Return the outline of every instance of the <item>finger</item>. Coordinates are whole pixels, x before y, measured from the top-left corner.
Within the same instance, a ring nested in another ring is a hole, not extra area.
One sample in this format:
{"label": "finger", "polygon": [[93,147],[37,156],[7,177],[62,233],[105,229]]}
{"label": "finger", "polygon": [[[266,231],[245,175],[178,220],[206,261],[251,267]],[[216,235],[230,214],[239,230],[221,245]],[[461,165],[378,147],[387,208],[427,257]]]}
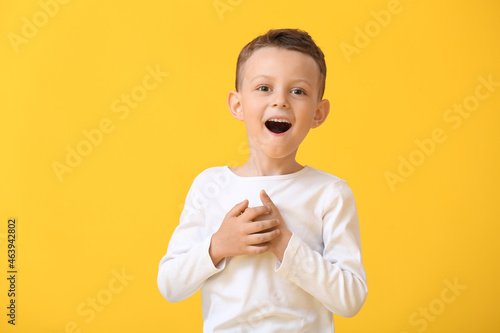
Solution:
{"label": "finger", "polygon": [[258,216],[269,213],[270,211],[270,207],[266,206],[259,206],[255,207],[248,208],[244,211],[243,216],[243,217],[249,221],[250,221],[257,217]]}
{"label": "finger", "polygon": [[245,199],[245,200],[235,205],[228,213],[229,216],[238,216],[247,209],[249,202],[249,201]]}
{"label": "finger", "polygon": [[267,243],[275,238],[280,234],[280,230],[279,229],[275,229],[270,231],[261,233],[252,234],[247,236],[247,244],[251,245],[255,245]]}
{"label": "finger", "polygon": [[268,243],[264,243],[262,244],[252,245],[247,247],[246,250],[247,253],[252,255],[261,254],[266,252],[269,251],[270,247],[270,244]]}
{"label": "finger", "polygon": [[277,219],[272,219],[268,220],[264,220],[256,221],[249,223],[246,230],[248,234],[252,234],[264,231],[277,227],[280,223],[281,222]]}
{"label": "finger", "polygon": [[266,192],[265,190],[261,190],[260,195],[261,202],[265,205],[270,206],[268,207],[274,208],[275,206],[273,202]]}

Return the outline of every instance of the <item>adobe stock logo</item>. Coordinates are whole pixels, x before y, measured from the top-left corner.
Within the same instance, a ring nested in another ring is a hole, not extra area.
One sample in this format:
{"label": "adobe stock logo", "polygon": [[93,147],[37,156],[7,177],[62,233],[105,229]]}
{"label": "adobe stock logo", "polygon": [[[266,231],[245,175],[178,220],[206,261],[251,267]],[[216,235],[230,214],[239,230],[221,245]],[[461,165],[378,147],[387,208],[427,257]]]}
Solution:
{"label": "adobe stock logo", "polygon": [[389,26],[394,16],[401,13],[404,9],[399,0],[389,0],[386,9],[382,9],[378,11],[372,10],[369,12],[373,19],[365,23],[364,27],[355,26],[354,29],[355,35],[352,43],[341,42],[339,46],[348,64],[352,62],[352,57],[354,54],[358,54],[370,44],[373,38],[379,36],[383,29]]}
{"label": "adobe stock logo", "polygon": [[213,3],[214,8],[222,22],[224,19],[224,14],[227,12],[232,12],[235,8],[241,4],[242,0],[214,0]]}
{"label": "adobe stock logo", "polygon": [[[440,127],[436,127],[431,132],[430,137],[424,138],[420,140],[416,139],[414,142],[416,147],[407,156],[401,155],[398,156],[398,166],[396,172],[386,171],[384,174],[385,179],[391,191],[394,192],[398,183],[404,183],[430,156],[434,154],[440,144],[444,143],[449,138],[446,130]],[[442,116],[443,120],[450,125],[451,130],[458,130],[462,125],[464,120],[469,118],[479,107],[481,103],[490,97],[500,85],[500,83],[493,80],[492,74],[489,74],[486,78],[482,76],[477,77],[479,82],[476,87],[473,94],[466,96],[461,103],[454,103],[453,107],[446,109]]]}
{"label": "adobe stock logo", "polygon": [[46,26],[52,18],[54,18],[59,12],[62,5],[68,4],[71,0],[40,0],[38,3],[41,9],[36,12],[33,15],[30,19],[25,16],[21,17],[22,25],[20,30],[20,34],[13,32],[8,32],[7,36],[15,52],[19,53],[21,45],[26,44],[38,35],[40,29]]}
{"label": "adobe stock logo", "polygon": [[[66,146],[66,156],[64,162],[54,161],[50,164],[59,182],[63,182],[63,177],[66,173],[70,173],[83,162],[84,158],[89,156],[93,152],[94,148],[102,144],[106,135],[111,133],[115,130],[117,122],[107,117],[103,117],[98,123],[97,127],[89,130],[84,128],[81,132],[84,138],[77,143],[73,147],[69,145]],[[129,93],[123,93],[111,103],[110,108],[112,112],[118,114],[118,118],[122,121],[128,118],[131,111],[139,107],[140,103],[144,101],[151,92],[159,87],[159,86],[169,74],[161,70],[159,65],[156,65],[156,69],[150,66],[145,67],[146,72],[140,84],[133,87]]]}
{"label": "adobe stock logo", "polygon": [[[462,292],[469,287],[466,285],[460,284],[457,278],[455,277],[452,283],[447,279],[443,281],[445,286],[441,291],[439,296],[431,300],[426,306],[422,306],[411,314],[408,319],[409,324],[419,333],[422,333],[427,330],[430,324],[436,321],[441,314],[445,311],[448,306],[456,301],[458,297],[462,295]],[[400,333],[407,333],[409,332],[403,331]]]}
{"label": "adobe stock logo", "polygon": [[98,314],[102,313],[113,301],[116,297],[124,291],[131,281],[135,280],[135,276],[128,274],[123,266],[121,271],[113,269],[111,272],[113,276],[108,282],[106,286],[98,291],[93,295],[88,297],[83,301],[77,305],[75,312],[80,318],[80,320],[71,320],[65,323],[63,330],[58,331],[58,333],[82,333],[84,327],[86,326],[82,324],[90,325],[98,316]]}

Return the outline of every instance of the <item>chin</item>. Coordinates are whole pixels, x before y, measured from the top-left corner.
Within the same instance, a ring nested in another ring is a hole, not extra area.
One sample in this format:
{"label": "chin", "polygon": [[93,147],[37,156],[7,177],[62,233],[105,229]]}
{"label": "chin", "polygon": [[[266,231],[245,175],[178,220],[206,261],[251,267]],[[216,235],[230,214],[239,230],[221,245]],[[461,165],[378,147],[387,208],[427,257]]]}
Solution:
{"label": "chin", "polygon": [[269,158],[277,159],[281,159],[285,158],[289,156],[295,152],[294,150],[287,150],[280,147],[280,148],[273,149],[269,149],[269,147],[263,151]]}

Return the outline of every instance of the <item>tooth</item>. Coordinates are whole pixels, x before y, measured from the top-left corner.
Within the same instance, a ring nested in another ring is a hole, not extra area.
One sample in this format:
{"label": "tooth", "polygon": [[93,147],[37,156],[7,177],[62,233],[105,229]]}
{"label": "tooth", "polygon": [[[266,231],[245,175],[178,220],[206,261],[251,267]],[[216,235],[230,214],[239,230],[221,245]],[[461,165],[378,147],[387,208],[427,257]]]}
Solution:
{"label": "tooth", "polygon": [[290,122],[285,119],[276,119],[272,118],[274,119],[270,119],[270,121],[279,122],[284,122],[288,123]]}

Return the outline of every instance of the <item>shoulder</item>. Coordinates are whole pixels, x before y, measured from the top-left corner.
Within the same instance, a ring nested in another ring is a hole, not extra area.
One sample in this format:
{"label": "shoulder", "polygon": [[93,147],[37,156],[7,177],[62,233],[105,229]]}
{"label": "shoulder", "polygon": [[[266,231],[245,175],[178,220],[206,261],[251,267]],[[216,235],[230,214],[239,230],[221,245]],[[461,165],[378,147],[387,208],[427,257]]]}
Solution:
{"label": "shoulder", "polygon": [[318,198],[322,216],[326,216],[326,214],[332,213],[338,216],[343,212],[342,214],[347,214],[350,216],[357,214],[356,201],[354,197],[354,194],[345,180],[338,177],[327,172],[313,168],[311,168],[310,174],[317,179],[319,194]]}
{"label": "shoulder", "polygon": [[310,166],[306,166],[309,170],[308,174],[312,177],[314,177],[320,179],[329,183],[333,183],[344,182],[346,181],[332,174],[316,168]]}
{"label": "shoulder", "polygon": [[321,187],[322,191],[326,193],[331,200],[335,197],[353,197],[353,194],[346,180],[325,171],[308,166],[309,170],[306,174],[306,181],[311,184],[317,184],[317,186]]}
{"label": "shoulder", "polygon": [[229,181],[229,174],[228,170],[226,166],[217,166],[206,169],[197,175],[193,181],[193,186],[211,186],[206,184],[213,184],[212,186],[219,186],[227,184]]}
{"label": "shoulder", "polygon": [[225,166],[214,166],[216,167],[211,167],[206,169],[202,171],[197,175],[195,179],[201,178],[199,179],[201,179],[205,177],[217,174],[226,173],[227,173],[227,167]]}
{"label": "shoulder", "polygon": [[339,177],[332,174],[316,168],[309,166],[306,167],[309,169],[305,176],[308,178],[312,181],[321,183],[330,186],[334,186],[339,185],[337,186],[347,185],[347,182],[343,179],[339,178]]}
{"label": "shoulder", "polygon": [[203,207],[207,205],[209,201],[220,193],[221,193],[222,189],[229,185],[230,181],[229,173],[227,171],[225,167],[213,167],[205,170],[200,173],[194,178],[187,195],[186,202],[192,202],[192,205],[196,207]]}

